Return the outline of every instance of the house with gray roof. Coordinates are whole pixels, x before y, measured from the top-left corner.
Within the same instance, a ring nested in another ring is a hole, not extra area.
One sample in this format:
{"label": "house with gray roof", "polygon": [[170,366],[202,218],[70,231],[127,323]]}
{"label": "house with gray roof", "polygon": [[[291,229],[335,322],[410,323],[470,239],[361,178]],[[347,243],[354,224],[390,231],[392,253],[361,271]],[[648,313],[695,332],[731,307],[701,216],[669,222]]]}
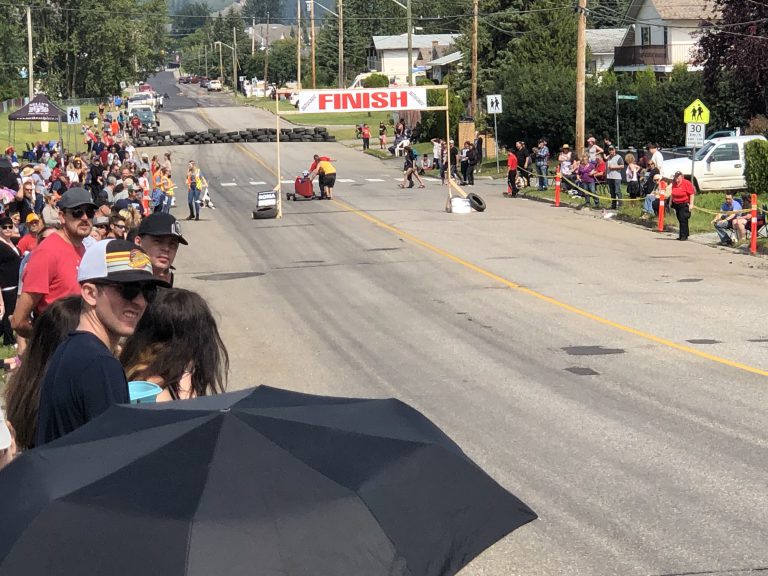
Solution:
{"label": "house with gray roof", "polygon": [[695,64],[695,56],[702,23],[716,21],[718,16],[713,0],[631,0],[623,21],[627,28],[621,45],[616,47],[614,53],[614,70],[633,72],[649,68],[658,73],[669,73],[676,64],[685,64],[689,70],[697,70],[701,68]]}
{"label": "house with gray roof", "polygon": [[614,51],[616,47],[621,46],[626,32],[626,28],[611,28],[609,29],[590,29],[586,30],[586,39],[590,57],[587,61],[587,73],[592,74],[599,74],[608,70],[613,66],[614,60]]}
{"label": "house with gray roof", "polygon": [[[404,82],[408,75],[408,35],[404,33],[400,35],[388,36],[373,36],[368,56],[368,66],[370,70],[379,72],[391,78],[395,78],[398,83]],[[426,71],[428,63],[453,51],[452,47],[459,35],[455,34],[412,34],[412,61],[415,73],[423,75]]]}

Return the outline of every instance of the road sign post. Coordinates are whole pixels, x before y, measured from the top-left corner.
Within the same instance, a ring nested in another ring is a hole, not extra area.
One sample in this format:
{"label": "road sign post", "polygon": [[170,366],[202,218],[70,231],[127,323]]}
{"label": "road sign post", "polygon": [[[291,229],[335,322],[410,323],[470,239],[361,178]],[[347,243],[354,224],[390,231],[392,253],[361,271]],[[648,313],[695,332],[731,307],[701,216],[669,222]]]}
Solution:
{"label": "road sign post", "polygon": [[697,148],[701,148],[704,144],[705,138],[705,128],[710,120],[710,111],[699,99],[695,99],[684,111],[684,121],[686,124],[686,146],[692,146],[692,152],[691,183],[694,183],[695,176],[694,172],[695,168],[695,156]]}
{"label": "road sign post", "polygon": [[622,100],[636,100],[639,98],[634,95],[627,95],[619,94],[618,89],[615,93],[616,113],[616,143],[617,149],[620,149],[620,140],[619,101]]}
{"label": "road sign post", "polygon": [[488,113],[493,114],[494,120],[494,134],[496,153],[497,174],[500,172],[499,155],[499,145],[497,125],[497,115],[503,112],[502,98],[501,94],[487,95],[487,107]]}

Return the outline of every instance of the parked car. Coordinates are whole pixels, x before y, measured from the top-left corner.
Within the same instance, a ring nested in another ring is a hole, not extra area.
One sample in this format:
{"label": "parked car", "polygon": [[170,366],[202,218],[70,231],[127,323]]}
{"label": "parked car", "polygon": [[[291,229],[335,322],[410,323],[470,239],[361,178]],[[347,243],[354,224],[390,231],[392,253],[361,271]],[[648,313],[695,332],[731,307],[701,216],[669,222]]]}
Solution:
{"label": "parked car", "polygon": [[201,88],[207,88],[209,80],[207,77],[201,77],[199,83]]}
{"label": "parked car", "polygon": [[186,76],[180,76],[179,79],[179,83],[182,84],[189,84],[190,82],[190,76],[184,75]]}
{"label": "parked car", "polygon": [[147,131],[152,131],[159,128],[159,121],[153,111],[149,107],[143,106],[134,109],[133,112],[141,121],[143,127],[147,129]]}
{"label": "parked car", "polygon": [[148,83],[144,83],[139,85],[139,92],[152,92],[154,91],[152,86]]}
{"label": "parked car", "polygon": [[[672,178],[677,171],[682,172],[686,178],[692,181],[698,191],[737,190],[747,188],[744,172],[745,163],[745,143],[755,139],[767,140],[764,136],[756,135],[715,138],[708,140],[702,148],[697,151],[693,159],[687,158],[665,159],[661,171],[664,178]],[[693,176],[690,172],[693,164]]]}
{"label": "parked car", "polygon": [[192,75],[190,78],[190,83],[194,84],[198,84],[200,80],[200,76],[196,75]]}
{"label": "parked car", "polygon": [[140,92],[135,94],[128,99],[128,110],[130,115],[130,110],[133,106],[142,105],[146,105],[150,106],[153,110],[157,110],[158,103],[153,93],[147,92]]}
{"label": "parked car", "polygon": [[214,80],[209,80],[207,87],[208,91],[222,91],[222,86],[221,81],[220,81],[216,79],[212,79]]}

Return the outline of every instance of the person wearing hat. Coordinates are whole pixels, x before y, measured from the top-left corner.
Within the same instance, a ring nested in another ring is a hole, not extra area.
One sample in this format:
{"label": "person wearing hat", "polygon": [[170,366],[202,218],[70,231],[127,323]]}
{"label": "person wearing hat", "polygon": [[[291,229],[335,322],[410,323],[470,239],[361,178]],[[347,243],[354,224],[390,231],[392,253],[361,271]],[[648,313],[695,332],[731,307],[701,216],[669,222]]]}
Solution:
{"label": "person wearing hat", "polygon": [[622,190],[621,186],[622,182],[622,172],[624,168],[624,161],[618,153],[613,145],[609,146],[606,161],[607,168],[606,179],[608,185],[609,193],[612,199],[611,209],[616,210],[621,205]]}
{"label": "person wearing hat", "polygon": [[679,233],[678,240],[684,241],[688,239],[689,233],[689,221],[694,204],[694,199],[696,191],[692,183],[684,177],[683,172],[677,171],[673,177],[670,196],[671,202],[671,208],[675,210],[679,225]]}
{"label": "person wearing hat", "polygon": [[113,405],[130,402],[126,377],[121,364],[114,355],[120,340],[132,334],[159,286],[169,286],[153,276],[150,259],[140,247],[127,241],[112,239],[98,242],[88,250],[83,258],[77,276],[83,303],[78,328],[61,343],[52,356],[42,381],[36,446],[43,445],[69,433],[90,421]]}
{"label": "person wearing hat", "polygon": [[180,224],[173,215],[166,213],[155,213],[142,220],[134,241],[145,250],[149,257],[151,262],[154,276],[172,286],[174,281],[173,270],[173,264],[180,244],[188,245],[187,241],[182,235]]}
{"label": "person wearing hat", "polygon": [[563,191],[566,192],[570,189],[570,182],[573,170],[573,155],[571,150],[569,144],[565,143],[561,147],[558,157],[558,163],[560,167],[560,172],[562,180]]}
{"label": "person wearing hat", "polygon": [[37,236],[43,227],[42,219],[35,213],[31,213],[26,216],[25,222],[27,233],[18,241],[17,248],[21,255],[32,251],[37,246],[38,242]]}
{"label": "person wearing hat", "polygon": [[597,162],[597,156],[605,151],[601,147],[596,144],[596,139],[594,136],[590,136],[587,140],[586,148],[586,152],[588,155],[589,162],[593,164]]}
{"label": "person wearing hat", "polygon": [[80,288],[77,278],[77,272],[85,251],[83,240],[89,237],[96,208],[89,192],[82,188],[71,188],[64,193],[58,203],[60,228],[35,250],[24,270],[22,278],[23,286],[12,321],[13,328],[20,336],[29,337],[32,331],[31,313],[40,313],[51,303],[59,298],[80,293]]}
{"label": "person wearing hat", "polygon": [[0,470],[11,462],[16,455],[17,450],[12,426],[6,419],[2,407],[0,407]]}
{"label": "person wearing hat", "polygon": [[93,227],[91,235],[94,238],[98,241],[106,239],[110,228],[109,226],[110,222],[110,218],[102,215],[96,215],[93,220]]}

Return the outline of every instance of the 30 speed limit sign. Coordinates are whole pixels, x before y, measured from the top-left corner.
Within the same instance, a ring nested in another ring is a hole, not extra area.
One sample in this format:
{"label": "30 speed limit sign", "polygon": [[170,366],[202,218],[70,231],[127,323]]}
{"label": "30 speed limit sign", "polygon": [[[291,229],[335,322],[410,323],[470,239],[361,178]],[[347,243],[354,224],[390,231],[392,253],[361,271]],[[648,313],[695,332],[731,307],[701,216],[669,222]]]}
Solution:
{"label": "30 speed limit sign", "polygon": [[685,145],[688,147],[700,148],[704,145],[705,139],[705,130],[706,124],[702,123],[687,123],[686,128],[686,141]]}

